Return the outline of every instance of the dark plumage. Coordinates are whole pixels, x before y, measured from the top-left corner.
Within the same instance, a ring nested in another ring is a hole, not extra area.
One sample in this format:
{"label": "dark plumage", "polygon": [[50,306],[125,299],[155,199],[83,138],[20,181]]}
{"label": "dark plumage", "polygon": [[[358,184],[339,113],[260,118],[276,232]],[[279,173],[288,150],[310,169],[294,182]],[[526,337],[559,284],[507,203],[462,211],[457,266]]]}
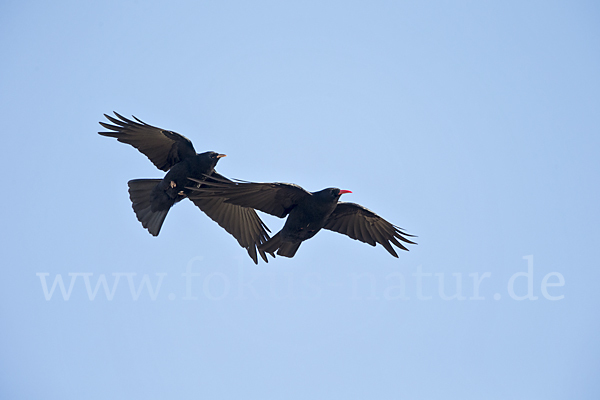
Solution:
{"label": "dark plumage", "polygon": [[[226,156],[212,151],[197,154],[190,140],[182,135],[149,125],[134,117],[135,121],[127,119],[115,112],[117,118],[104,114],[111,123],[99,122],[102,126],[112,132],[99,132],[100,135],[116,138],[120,142],[131,145],[147,156],[154,165],[167,173],[163,179],[136,179],[128,182],[130,197],[135,214],[144,227],[154,236],[158,235],[168,212],[173,205],[187,197],[190,191],[187,187],[194,184],[187,177],[196,178],[196,186],[201,186],[206,181],[217,179],[222,184],[228,180],[214,170],[219,158]],[[251,258],[258,264],[257,248],[269,238],[268,229],[253,209],[224,202],[223,199],[194,199],[194,204],[237,239],[238,243],[247,250]],[[265,252],[259,249],[260,256],[267,262]]]}
{"label": "dark plumage", "polygon": [[322,228],[337,232],[374,246],[379,242],[393,257],[399,257],[391,244],[403,250],[408,250],[400,241],[410,244],[416,244],[405,237],[412,237],[370,210],[358,204],[338,201],[342,194],[352,192],[335,188],[329,188],[316,192],[309,192],[297,185],[285,183],[259,183],[238,181],[233,184],[229,181],[211,181],[200,187],[191,187],[190,199],[225,198],[225,202],[256,209],[281,218],[288,217],[281,231],[258,248],[268,252],[287,257],[293,257],[303,241],[312,238]]}

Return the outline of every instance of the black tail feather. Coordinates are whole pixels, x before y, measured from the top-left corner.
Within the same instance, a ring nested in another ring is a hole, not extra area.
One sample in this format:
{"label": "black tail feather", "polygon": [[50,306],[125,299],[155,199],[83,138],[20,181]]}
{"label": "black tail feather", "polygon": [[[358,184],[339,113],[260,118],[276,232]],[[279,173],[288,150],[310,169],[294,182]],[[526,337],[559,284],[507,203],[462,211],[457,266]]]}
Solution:
{"label": "black tail feather", "polygon": [[158,235],[168,212],[169,208],[165,210],[153,211],[151,206],[152,202],[152,191],[161,180],[162,179],[136,179],[128,182],[130,198],[132,202],[132,206],[137,218],[153,237]]}
{"label": "black tail feather", "polygon": [[259,247],[259,250],[272,254],[276,252],[278,255],[290,258],[294,256],[300,246],[302,242],[283,242],[280,236],[281,232],[279,232]]}

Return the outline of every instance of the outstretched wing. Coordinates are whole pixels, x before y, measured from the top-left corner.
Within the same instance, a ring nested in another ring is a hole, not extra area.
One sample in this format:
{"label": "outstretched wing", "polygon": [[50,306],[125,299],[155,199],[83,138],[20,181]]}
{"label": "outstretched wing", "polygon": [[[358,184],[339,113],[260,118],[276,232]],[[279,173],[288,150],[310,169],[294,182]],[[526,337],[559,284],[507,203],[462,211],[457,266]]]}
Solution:
{"label": "outstretched wing", "polygon": [[410,244],[416,244],[404,236],[415,237],[404,232],[398,227],[392,224],[368,209],[358,204],[345,202],[339,202],[323,228],[346,235],[352,238],[369,244],[374,247],[378,243],[382,245],[391,255],[397,258],[398,256],[390,242],[402,250],[409,250],[397,240]]}
{"label": "outstretched wing", "polygon": [[[190,200],[204,212],[209,217],[237,239],[238,243],[247,250],[250,256],[256,264],[258,263],[257,254],[257,250],[265,262],[268,262],[265,252],[257,248],[263,243],[269,240],[268,228],[253,209],[225,202],[225,199],[221,197],[190,197]],[[220,181],[228,181],[228,179],[213,171],[211,177],[207,177],[207,181],[198,181],[202,188],[208,181],[213,181],[212,177]]]}
{"label": "outstretched wing", "polygon": [[142,153],[147,156],[154,165],[161,170],[167,171],[174,165],[186,158],[197,155],[191,141],[184,136],[177,133],[149,125],[134,117],[135,121],[126,118],[114,112],[117,118],[104,114],[107,119],[115,125],[113,125],[103,122],[99,122],[103,127],[115,132],[99,132],[100,135],[116,138],[120,142],[132,145]]}
{"label": "outstretched wing", "polygon": [[200,181],[196,181],[204,184],[200,187],[196,188],[191,187],[190,198],[207,198],[215,197],[226,198],[225,202],[245,207],[253,208],[278,217],[283,218],[296,206],[301,199],[312,194],[297,185],[285,183],[261,183],[238,181],[229,181],[215,180],[206,182]]}

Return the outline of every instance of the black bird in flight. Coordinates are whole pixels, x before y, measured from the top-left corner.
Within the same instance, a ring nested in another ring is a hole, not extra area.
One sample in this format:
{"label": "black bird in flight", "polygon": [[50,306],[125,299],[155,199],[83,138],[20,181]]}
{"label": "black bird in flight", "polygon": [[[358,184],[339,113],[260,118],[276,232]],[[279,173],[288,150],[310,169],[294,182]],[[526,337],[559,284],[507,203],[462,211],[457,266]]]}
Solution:
{"label": "black bird in flight", "polygon": [[[358,204],[338,201],[341,195],[351,191],[334,188],[327,188],[317,192],[309,192],[297,185],[286,183],[260,183],[240,181],[225,181],[215,180],[198,187],[191,187],[190,199],[225,198],[227,203],[253,208],[278,217],[287,219],[282,229],[267,242],[259,246],[262,251],[292,258],[302,242],[315,236],[319,230],[326,229],[340,233],[373,246],[379,243],[394,257],[399,257],[391,244],[403,250],[408,250],[400,241],[410,244],[416,244],[405,237],[413,237],[368,209]],[[201,180],[192,179],[200,184]]]}
{"label": "black bird in flight", "polygon": [[[147,156],[158,169],[167,172],[163,179],[135,179],[128,182],[130,198],[137,218],[153,236],[157,236],[168,212],[173,205],[187,197],[190,192],[188,187],[194,184],[187,177],[195,178],[196,185],[201,187],[206,180],[218,179],[221,185],[229,180],[214,170],[218,160],[226,155],[210,151],[197,154],[191,141],[183,135],[149,125],[134,117],[135,121],[126,118],[115,112],[117,118],[104,114],[111,123],[99,122],[102,126],[112,132],[99,132],[100,135],[115,138],[119,141],[131,145]],[[269,239],[268,229],[253,209],[224,202],[221,198],[198,198],[192,200],[202,211],[237,239],[238,243],[247,250],[251,258],[257,264],[257,248]],[[264,250],[258,249],[261,256],[268,263]]]}

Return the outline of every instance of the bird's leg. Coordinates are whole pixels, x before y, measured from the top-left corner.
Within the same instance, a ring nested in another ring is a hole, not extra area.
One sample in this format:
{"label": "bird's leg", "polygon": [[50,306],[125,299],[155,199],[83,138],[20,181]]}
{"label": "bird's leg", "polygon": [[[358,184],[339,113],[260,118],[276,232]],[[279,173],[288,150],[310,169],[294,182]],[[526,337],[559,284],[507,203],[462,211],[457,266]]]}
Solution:
{"label": "bird's leg", "polygon": [[170,187],[173,188],[175,188],[177,186],[175,181],[171,181],[170,183]]}

